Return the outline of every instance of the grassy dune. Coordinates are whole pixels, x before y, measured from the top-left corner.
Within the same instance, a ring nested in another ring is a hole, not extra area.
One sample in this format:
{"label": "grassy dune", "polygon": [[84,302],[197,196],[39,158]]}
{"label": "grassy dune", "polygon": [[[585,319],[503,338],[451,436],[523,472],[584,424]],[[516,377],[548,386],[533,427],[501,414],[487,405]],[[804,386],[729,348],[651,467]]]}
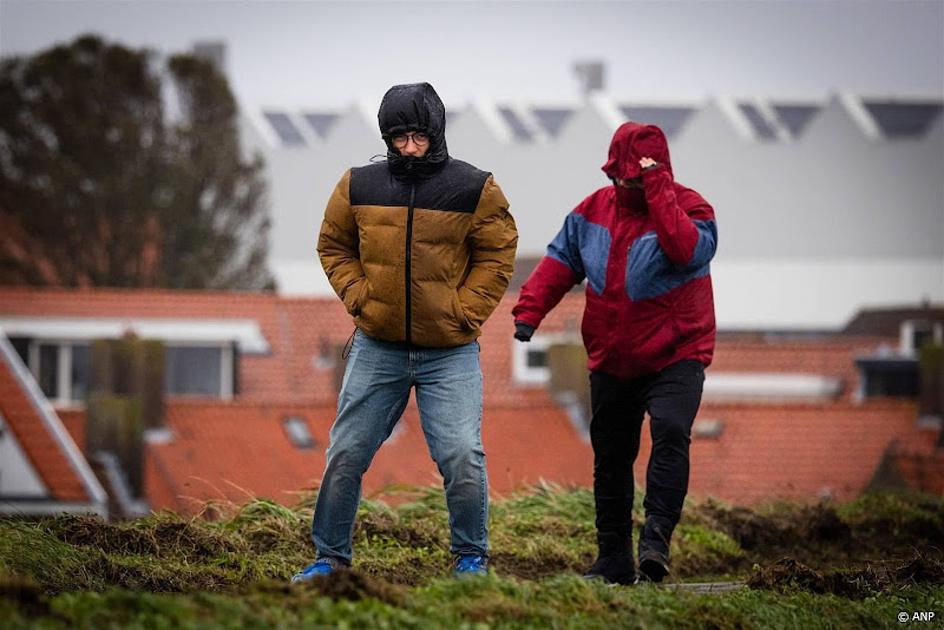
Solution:
{"label": "grassy dune", "polygon": [[730,628],[809,627],[899,627],[898,612],[935,611],[939,622],[944,616],[944,499],[900,494],[869,495],[851,504],[805,506],[778,504],[751,511],[711,502],[689,503],[673,541],[673,582],[744,581],[747,587],[723,594],[700,594],[657,586],[610,587],[578,577],[594,559],[592,494],[585,490],[541,486],[493,504],[490,521],[493,576],[462,580],[449,577],[448,531],[442,491],[413,488],[395,509],[377,500],[362,503],[355,535],[355,569],[309,585],[287,586],[290,575],[313,558],[308,533],[312,501],[290,509],[262,499],[241,506],[212,504],[206,511],[217,518],[183,518],[168,512],[129,522],[110,524],[86,517],[61,517],[36,521],[0,520],[0,627],[298,627],[345,625],[349,627],[707,627]]}

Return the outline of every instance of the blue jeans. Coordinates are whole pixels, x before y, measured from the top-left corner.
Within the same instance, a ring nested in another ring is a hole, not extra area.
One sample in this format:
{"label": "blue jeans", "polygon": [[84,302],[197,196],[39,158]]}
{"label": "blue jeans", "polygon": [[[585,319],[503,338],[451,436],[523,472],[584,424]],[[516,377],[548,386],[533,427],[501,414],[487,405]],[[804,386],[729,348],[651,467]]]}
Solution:
{"label": "blue jeans", "polygon": [[487,556],[488,493],[484,451],[481,440],[482,386],[478,342],[452,348],[408,348],[403,345],[375,340],[357,329],[347,364],[339,396],[337,417],[331,429],[326,466],[314,512],[312,534],[318,558],[332,557],[351,564],[354,520],[361,493],[361,481],[376,452],[391,433],[407,405],[411,387],[415,387],[421,423],[430,453],[443,478],[451,532],[451,552],[458,555],[474,554]]}

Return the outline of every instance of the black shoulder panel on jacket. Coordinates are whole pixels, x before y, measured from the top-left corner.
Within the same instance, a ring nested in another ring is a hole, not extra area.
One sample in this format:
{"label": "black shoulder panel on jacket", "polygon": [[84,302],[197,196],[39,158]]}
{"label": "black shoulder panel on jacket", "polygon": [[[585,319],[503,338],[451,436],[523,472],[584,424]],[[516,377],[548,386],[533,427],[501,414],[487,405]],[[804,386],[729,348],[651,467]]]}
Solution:
{"label": "black shoulder panel on jacket", "polygon": [[350,188],[350,202],[352,206],[365,205],[394,206],[407,206],[409,202],[410,191],[409,186],[395,179],[385,163],[381,162],[351,169]]}
{"label": "black shoulder panel on jacket", "polygon": [[[430,178],[416,181],[414,208],[471,213],[475,211],[485,183],[490,174],[460,160],[450,159],[444,167]],[[352,169],[350,188],[351,205],[405,206],[409,204],[411,184],[394,178],[385,164],[380,163]]]}
{"label": "black shoulder panel on jacket", "polygon": [[450,159],[446,166],[433,177],[418,183],[416,191],[415,207],[426,209],[473,213],[477,207],[485,182],[491,174],[460,160]]}

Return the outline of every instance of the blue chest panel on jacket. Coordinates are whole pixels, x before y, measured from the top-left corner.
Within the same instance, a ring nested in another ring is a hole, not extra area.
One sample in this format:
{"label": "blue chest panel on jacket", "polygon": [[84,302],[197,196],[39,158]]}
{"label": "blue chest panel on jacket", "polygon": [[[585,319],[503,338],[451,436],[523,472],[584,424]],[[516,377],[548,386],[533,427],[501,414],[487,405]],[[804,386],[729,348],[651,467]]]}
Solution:
{"label": "blue chest panel on jacket", "polygon": [[628,297],[634,301],[650,299],[666,294],[692,280],[706,276],[710,273],[709,261],[714,253],[716,234],[715,221],[694,221],[699,233],[699,238],[690,264],[683,267],[676,266],[668,259],[659,245],[656,232],[650,231],[637,238],[631,245],[627,254],[625,286]]}

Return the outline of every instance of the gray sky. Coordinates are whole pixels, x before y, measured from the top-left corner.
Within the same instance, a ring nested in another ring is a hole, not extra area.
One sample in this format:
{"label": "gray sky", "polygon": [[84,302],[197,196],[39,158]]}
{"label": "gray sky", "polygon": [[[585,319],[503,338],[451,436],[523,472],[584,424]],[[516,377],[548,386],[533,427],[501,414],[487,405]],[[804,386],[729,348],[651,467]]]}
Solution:
{"label": "gray sky", "polygon": [[571,68],[575,59],[602,59],[608,64],[607,91],[623,99],[698,100],[714,92],[738,96],[824,97],[837,88],[878,95],[944,95],[944,1],[680,2],[385,2],[299,2],[149,1],[119,2],[0,0],[0,54],[32,52],[91,30],[132,46],[147,46],[166,53],[188,50],[195,40],[223,38],[228,44],[228,70],[243,105],[339,106],[360,98],[374,104],[391,84],[427,80],[434,84],[448,106],[460,106],[477,97],[545,103],[578,98],[578,85]]}

